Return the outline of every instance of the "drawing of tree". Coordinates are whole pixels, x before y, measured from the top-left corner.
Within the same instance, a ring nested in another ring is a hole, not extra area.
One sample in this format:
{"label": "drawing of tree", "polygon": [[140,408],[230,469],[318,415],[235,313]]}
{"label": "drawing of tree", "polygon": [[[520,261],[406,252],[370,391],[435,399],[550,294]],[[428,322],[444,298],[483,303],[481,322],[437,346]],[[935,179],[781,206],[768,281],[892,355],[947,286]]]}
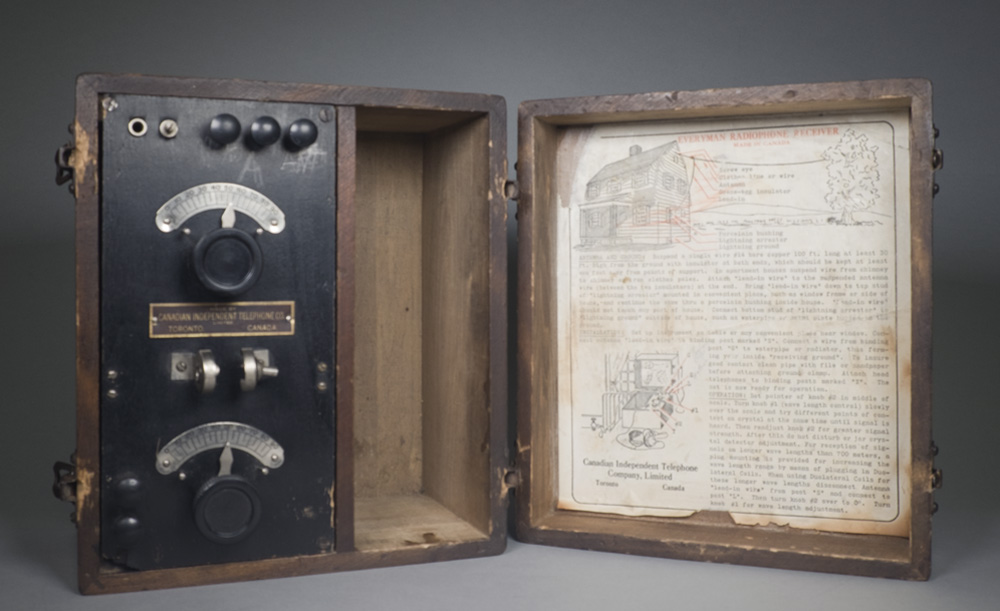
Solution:
{"label": "drawing of tree", "polygon": [[872,208],[880,197],[878,186],[879,175],[876,154],[878,147],[870,144],[866,135],[859,135],[853,130],[848,128],[839,142],[825,151],[822,156],[825,161],[829,177],[827,183],[829,190],[825,197],[826,201],[833,210],[841,211],[841,224],[857,224],[853,216],[853,212]]}

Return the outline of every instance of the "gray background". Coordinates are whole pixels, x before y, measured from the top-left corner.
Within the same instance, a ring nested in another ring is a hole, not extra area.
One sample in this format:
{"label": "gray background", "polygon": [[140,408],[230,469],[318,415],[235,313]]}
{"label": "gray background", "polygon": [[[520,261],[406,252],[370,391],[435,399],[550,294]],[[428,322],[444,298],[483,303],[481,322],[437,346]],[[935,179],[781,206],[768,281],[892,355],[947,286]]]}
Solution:
{"label": "gray background", "polygon": [[[995,442],[1000,421],[992,391],[1000,371],[994,315],[1000,305],[996,193],[1000,46],[996,32],[999,13],[996,2],[684,2],[384,2],[31,2],[0,9],[0,178],[2,205],[0,220],[0,383],[0,608],[116,608],[270,609],[281,608],[612,608],[616,607],[882,609],[999,608],[1000,604],[1000,460]],[[935,345],[935,433],[946,478],[935,523],[934,575],[929,583],[910,583],[644,558],[512,544],[500,557],[332,575],[84,599],[75,593],[75,530],[66,518],[70,509],[49,496],[50,464],[73,451],[74,416],[72,198],[53,184],[53,152],[68,139],[76,74],[88,71],[242,78],[496,93],[508,99],[510,159],[514,159],[516,105],[526,99],[650,91],[919,76],[933,80],[935,117],[946,158],[934,219]]]}

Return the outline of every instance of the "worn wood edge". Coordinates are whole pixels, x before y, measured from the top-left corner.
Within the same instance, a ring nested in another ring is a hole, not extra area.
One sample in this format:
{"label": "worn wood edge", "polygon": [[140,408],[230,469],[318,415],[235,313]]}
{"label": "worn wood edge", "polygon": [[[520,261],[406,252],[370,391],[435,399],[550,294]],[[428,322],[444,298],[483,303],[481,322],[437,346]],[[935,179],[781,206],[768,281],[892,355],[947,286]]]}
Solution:
{"label": "worn wood edge", "polygon": [[742,545],[724,545],[687,541],[665,541],[622,535],[611,535],[549,528],[543,527],[525,527],[519,531],[518,539],[524,542],[559,547],[628,554],[678,560],[684,560],[807,571],[815,571],[849,575],[915,580],[923,580],[927,577],[909,560],[902,559],[896,560],[859,555],[842,555],[816,554],[807,549],[753,547]]}
{"label": "worn wood edge", "polygon": [[99,579],[100,559],[100,483],[98,479],[100,471],[99,400],[100,387],[99,320],[100,303],[99,282],[99,185],[98,174],[99,142],[98,125],[99,99],[93,78],[80,77],[76,84],[76,117],[74,123],[75,148],[72,156],[76,205],[75,227],[76,341],[76,417],[77,423],[75,461],[77,477],[76,521],[77,537],[78,586],[82,592],[88,590]]}
{"label": "worn wood edge", "polygon": [[521,541],[568,547],[710,561],[729,557],[725,545],[714,550],[718,558],[704,558],[706,546],[696,546],[700,551],[693,555],[682,547],[638,538],[612,537],[590,533],[543,530],[539,526],[545,518],[531,515],[532,499],[540,494],[532,488],[532,428],[529,419],[535,384],[533,365],[536,358],[534,319],[535,289],[534,249],[537,241],[535,222],[537,167],[536,132],[540,127],[707,116],[722,116],[904,108],[910,109],[911,187],[911,216],[913,339],[911,358],[911,513],[908,557],[907,561],[875,560],[857,565],[833,558],[803,563],[793,551],[759,550],[722,562],[918,580],[929,579],[932,499],[931,488],[931,266],[932,129],[931,122],[931,82],[926,79],[890,79],[884,80],[590,97],[526,101],[520,105],[518,115],[520,200],[518,210],[519,293],[517,466],[522,479],[517,492],[516,537]]}
{"label": "worn wood edge", "polygon": [[189,97],[227,98],[237,100],[260,100],[276,102],[297,102],[330,104],[342,106],[399,108],[404,109],[431,109],[450,111],[494,112],[497,107],[505,104],[502,97],[490,94],[447,92],[362,86],[284,83],[236,79],[215,79],[131,74],[85,73],[78,78],[88,83],[90,88],[100,93],[124,93],[140,95],[173,95]]}
{"label": "worn wood edge", "polygon": [[488,273],[489,297],[489,419],[490,467],[489,490],[491,510],[490,539],[497,545],[506,546],[509,499],[505,478],[510,467],[508,421],[508,336],[507,201],[505,186],[508,178],[506,102],[495,96],[488,114],[489,126],[489,185],[488,189],[490,257]]}
{"label": "worn wood edge", "polygon": [[479,541],[450,544],[428,544],[390,552],[380,551],[365,552],[357,551],[344,554],[334,554],[267,559],[245,562],[147,571],[105,573],[80,590],[85,594],[104,594],[224,583],[312,575],[335,572],[453,560],[498,555],[505,550],[505,541],[484,539]]}
{"label": "worn wood edge", "polygon": [[934,129],[932,119],[932,88],[929,81],[923,81],[922,86],[913,88],[910,123],[911,221],[912,348],[911,357],[911,449],[912,453],[911,492],[911,562],[920,579],[929,579],[931,571],[931,552],[933,500],[932,471],[934,467],[932,428],[932,221]]}
{"label": "worn wood edge", "polygon": [[927,79],[913,78],[802,84],[688,91],[671,91],[621,95],[594,96],[524,101],[519,107],[519,113],[556,125],[571,125],[591,123],[607,123],[705,116],[710,117],[851,110],[860,103],[872,108],[908,107],[910,99],[929,89],[931,83]]}
{"label": "worn wood edge", "polygon": [[338,106],[337,111],[337,284],[337,321],[335,378],[337,411],[336,415],[337,433],[335,490],[334,495],[334,527],[335,551],[342,552],[354,551],[355,541],[354,514],[354,475],[353,428],[354,404],[354,354],[355,336],[354,332],[355,264],[355,189],[356,151],[355,108]]}

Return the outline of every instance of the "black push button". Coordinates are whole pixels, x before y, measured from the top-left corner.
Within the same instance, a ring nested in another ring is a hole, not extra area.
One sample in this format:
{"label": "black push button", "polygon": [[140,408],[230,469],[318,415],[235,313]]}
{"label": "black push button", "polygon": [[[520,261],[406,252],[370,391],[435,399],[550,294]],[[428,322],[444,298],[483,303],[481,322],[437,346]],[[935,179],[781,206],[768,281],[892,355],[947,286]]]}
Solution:
{"label": "black push button", "polygon": [[272,145],[280,139],[281,135],[281,129],[279,123],[273,118],[269,116],[262,116],[253,122],[250,129],[250,137],[254,144],[261,147]]}
{"label": "black push button", "polygon": [[254,285],[259,277],[263,267],[262,256],[259,246],[251,236],[241,230],[230,228],[221,228],[213,231],[201,238],[194,248],[194,267],[199,280],[211,291],[227,295],[237,295],[246,291]]}
{"label": "black push button", "polygon": [[288,140],[291,146],[296,149],[303,149],[313,144],[318,139],[318,130],[316,124],[308,119],[299,119],[292,123],[288,132]]}
{"label": "black push button", "polygon": [[223,113],[218,115],[211,120],[209,127],[209,137],[216,143],[223,146],[230,144],[239,138],[241,131],[241,125],[235,116],[227,113]]}

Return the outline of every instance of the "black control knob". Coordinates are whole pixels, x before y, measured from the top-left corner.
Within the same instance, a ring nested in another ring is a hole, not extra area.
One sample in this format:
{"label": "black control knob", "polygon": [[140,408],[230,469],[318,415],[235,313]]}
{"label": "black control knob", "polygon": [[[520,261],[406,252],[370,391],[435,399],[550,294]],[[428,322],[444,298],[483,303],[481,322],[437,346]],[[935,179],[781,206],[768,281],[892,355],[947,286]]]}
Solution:
{"label": "black control knob", "polygon": [[209,127],[209,137],[216,143],[222,146],[230,144],[239,138],[241,131],[241,125],[235,116],[227,113],[223,113],[218,115],[211,120]]}
{"label": "black control knob", "polygon": [[124,547],[131,547],[137,543],[144,533],[144,529],[138,518],[132,515],[123,515],[115,519],[113,527],[114,533],[119,544]]}
{"label": "black control knob", "polygon": [[257,146],[264,147],[271,145],[278,141],[281,136],[281,129],[279,124],[273,117],[267,116],[262,116],[253,122],[250,129],[250,135],[251,139]]}
{"label": "black control knob", "polygon": [[255,239],[243,231],[233,228],[221,228],[208,233],[199,240],[194,249],[193,261],[196,274],[205,287],[214,292],[230,296],[240,294],[250,289],[257,281],[261,273],[263,264],[261,251]]}
{"label": "black control knob", "polygon": [[134,506],[138,504],[142,497],[142,484],[140,480],[133,475],[129,474],[119,478],[115,484],[115,495],[120,504],[126,506]]}
{"label": "black control knob", "polygon": [[311,145],[318,139],[318,129],[315,123],[308,119],[299,119],[292,123],[289,128],[288,135],[288,141],[293,148],[302,149]]}
{"label": "black control knob", "polygon": [[247,480],[235,475],[222,475],[211,479],[198,490],[194,502],[194,518],[198,528],[205,537],[214,542],[226,544],[238,542],[250,534],[257,526],[261,517],[261,503],[257,491]]}

